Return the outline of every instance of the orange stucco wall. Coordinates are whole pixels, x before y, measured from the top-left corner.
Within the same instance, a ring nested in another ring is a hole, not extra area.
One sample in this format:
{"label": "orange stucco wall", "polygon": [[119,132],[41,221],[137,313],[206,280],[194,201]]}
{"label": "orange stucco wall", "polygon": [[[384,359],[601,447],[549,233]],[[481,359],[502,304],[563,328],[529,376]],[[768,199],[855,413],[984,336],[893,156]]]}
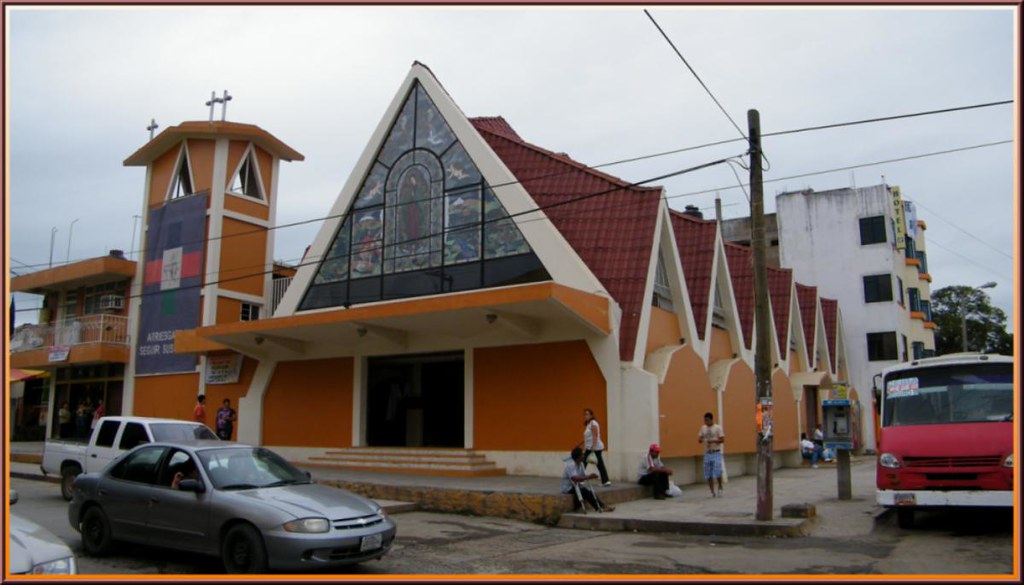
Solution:
{"label": "orange stucco wall", "polygon": [[236,322],[240,320],[241,312],[241,301],[229,297],[219,296],[217,301],[216,320],[217,323],[225,323]]}
{"label": "orange stucco wall", "polygon": [[180,148],[180,144],[175,146],[153,161],[151,167],[151,171],[148,203],[150,207],[155,207],[160,205],[165,201],[173,175],[176,170],[175,166]]}
{"label": "orange stucco wall", "polygon": [[723,395],[723,405],[724,413],[719,417],[726,435],[726,446],[725,450],[726,454],[754,453],[757,437],[755,414],[755,382],[752,369],[741,361],[733,365],[728,376]]}
{"label": "orange stucco wall", "polygon": [[214,156],[214,151],[215,143],[211,140],[189,139],[187,143],[193,179],[193,187],[195,191],[211,190]]}
{"label": "orange stucco wall", "polygon": [[773,405],[772,409],[773,421],[773,449],[778,450],[789,450],[798,448],[798,430],[797,405],[792,392],[792,388],[788,376],[780,370],[775,370],[772,376],[772,389]]}
{"label": "orange stucco wall", "polygon": [[675,313],[656,307],[651,307],[651,318],[647,341],[646,352],[649,353],[659,348],[666,346],[674,346],[679,345],[679,341],[682,336],[679,328],[678,319]]}
{"label": "orange stucco wall", "polygon": [[264,192],[269,203],[271,195],[271,188],[274,170],[273,163],[273,158],[271,154],[256,145],[254,148],[264,188]]}
{"label": "orange stucco wall", "polygon": [[[262,296],[263,290],[264,272],[271,267],[264,265],[267,237],[266,230],[255,225],[224,217],[223,224],[223,233],[224,237],[221,241],[221,268],[219,276],[221,288],[238,292]],[[238,277],[253,275],[245,278]],[[237,317],[232,321],[238,321]]]}
{"label": "orange stucco wall", "polygon": [[[192,420],[195,405],[199,387],[199,375],[195,373],[136,377],[133,415],[138,416],[160,417],[187,420]],[[213,417],[209,402],[206,407],[207,423],[212,429]]]}
{"label": "orange stucco wall", "polygon": [[334,358],[331,359],[282,362],[277,365],[264,398],[263,444],[302,447],[348,447],[352,445],[353,358]]}
{"label": "orange stucco wall", "polygon": [[727,331],[716,327],[712,327],[710,343],[710,354],[709,364],[721,359],[732,359],[734,351],[730,337]]}
{"label": "orange stucco wall", "polygon": [[703,423],[703,414],[708,411],[715,413],[717,420],[717,398],[700,358],[688,345],[673,355],[664,383],[659,386],[659,410],[661,416],[659,426],[659,439],[664,457],[694,456],[703,454],[703,447],[697,441],[698,429]]}
{"label": "orange stucco wall", "polygon": [[606,382],[585,341],[567,342],[479,349],[474,350],[474,448],[496,450],[552,450],[566,453],[582,440],[583,428],[582,408],[591,408],[600,424],[606,448],[613,449],[608,440],[606,397]]}

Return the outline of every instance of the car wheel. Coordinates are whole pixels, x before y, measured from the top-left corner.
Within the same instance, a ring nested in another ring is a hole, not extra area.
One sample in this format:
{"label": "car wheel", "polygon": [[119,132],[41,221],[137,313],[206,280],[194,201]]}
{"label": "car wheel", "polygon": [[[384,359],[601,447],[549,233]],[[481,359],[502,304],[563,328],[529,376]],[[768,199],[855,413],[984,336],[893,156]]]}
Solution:
{"label": "car wheel", "polygon": [[897,511],[897,520],[898,526],[902,529],[909,529],[913,528],[914,522],[914,510],[907,508],[899,508]]}
{"label": "car wheel", "polygon": [[83,547],[87,553],[93,556],[102,556],[110,552],[113,542],[110,525],[105,513],[99,507],[95,506],[88,509],[82,518],[81,533]]}
{"label": "car wheel", "polygon": [[246,524],[238,524],[228,530],[224,537],[221,550],[223,563],[227,573],[265,573],[267,569],[267,555],[261,535],[253,526]]}
{"label": "car wheel", "polygon": [[72,487],[75,479],[82,471],[75,465],[70,465],[65,467],[61,471],[61,494],[66,501],[71,501],[73,497],[73,491]]}

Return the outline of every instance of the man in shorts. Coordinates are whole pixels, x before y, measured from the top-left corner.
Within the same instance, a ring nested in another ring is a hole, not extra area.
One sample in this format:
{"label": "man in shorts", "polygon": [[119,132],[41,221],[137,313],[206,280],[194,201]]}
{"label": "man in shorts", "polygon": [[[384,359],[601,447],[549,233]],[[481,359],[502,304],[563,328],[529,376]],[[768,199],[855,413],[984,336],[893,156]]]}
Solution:
{"label": "man in shorts", "polygon": [[[698,441],[704,444],[705,450],[703,462],[704,475],[713,497],[721,497],[724,492],[722,482],[723,463],[721,450],[724,443],[724,433],[720,425],[714,423],[713,415],[710,411],[704,414],[704,423],[699,432]],[[716,478],[718,489],[716,493],[714,484]]]}

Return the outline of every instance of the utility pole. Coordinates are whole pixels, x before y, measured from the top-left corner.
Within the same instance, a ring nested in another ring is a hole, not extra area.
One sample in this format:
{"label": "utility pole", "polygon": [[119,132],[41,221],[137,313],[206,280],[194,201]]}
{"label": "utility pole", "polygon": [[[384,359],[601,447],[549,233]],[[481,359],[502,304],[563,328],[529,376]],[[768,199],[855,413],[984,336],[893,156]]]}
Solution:
{"label": "utility pole", "polygon": [[756,520],[768,521],[773,519],[773,493],[772,486],[773,454],[771,370],[770,365],[770,325],[764,221],[761,137],[759,113],[755,108],[748,111],[750,151],[750,177],[751,235],[755,301],[754,311],[756,336],[754,368],[757,408],[761,414],[759,421],[756,470],[757,478],[757,497]]}

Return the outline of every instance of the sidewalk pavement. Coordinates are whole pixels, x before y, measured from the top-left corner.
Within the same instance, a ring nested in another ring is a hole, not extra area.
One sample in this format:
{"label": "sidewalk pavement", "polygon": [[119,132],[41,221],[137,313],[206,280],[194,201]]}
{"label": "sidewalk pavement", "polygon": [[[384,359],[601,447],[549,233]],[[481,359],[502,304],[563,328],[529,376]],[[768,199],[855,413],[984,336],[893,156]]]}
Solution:
{"label": "sidewalk pavement", "polygon": [[[573,497],[560,493],[558,477],[510,476],[469,478],[434,476],[303,466],[320,483],[345,488],[376,500],[392,514],[415,510],[494,516],[557,525],[564,528],[713,535],[789,537],[806,535],[833,536],[868,533],[883,509],[875,503],[875,460],[874,456],[851,456],[852,499],[839,501],[836,466],[778,468],[773,471],[772,520],[756,520],[756,475],[729,476],[722,497],[712,497],[706,482],[681,486],[682,496],[659,501],[649,497],[649,488],[626,482],[616,482],[609,488],[592,482],[599,497],[615,511],[585,514],[572,511]],[[38,463],[9,462],[11,477],[59,481],[55,476],[44,477]],[[809,517],[783,517],[783,507],[792,506]],[[32,451],[24,446],[11,453]]]}

